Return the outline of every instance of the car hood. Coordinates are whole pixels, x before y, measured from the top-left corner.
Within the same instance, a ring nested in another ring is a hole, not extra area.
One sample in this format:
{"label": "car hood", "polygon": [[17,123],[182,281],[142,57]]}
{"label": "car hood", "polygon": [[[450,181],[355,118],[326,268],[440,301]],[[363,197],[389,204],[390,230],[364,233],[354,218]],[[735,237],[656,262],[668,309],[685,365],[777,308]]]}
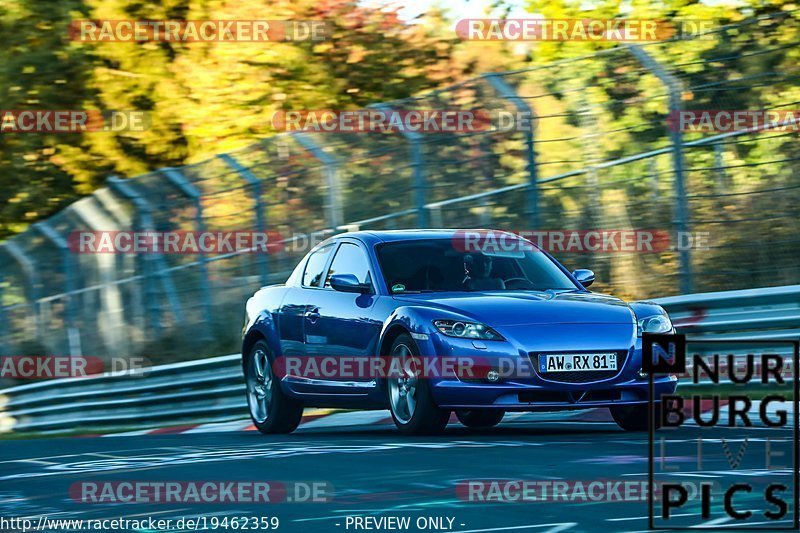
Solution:
{"label": "car hood", "polygon": [[476,293],[462,292],[407,294],[394,296],[395,300],[436,308],[463,315],[491,326],[503,326],[580,323],[631,324],[635,322],[634,313],[626,303],[619,299],[611,296],[587,292],[529,291],[492,291]]}

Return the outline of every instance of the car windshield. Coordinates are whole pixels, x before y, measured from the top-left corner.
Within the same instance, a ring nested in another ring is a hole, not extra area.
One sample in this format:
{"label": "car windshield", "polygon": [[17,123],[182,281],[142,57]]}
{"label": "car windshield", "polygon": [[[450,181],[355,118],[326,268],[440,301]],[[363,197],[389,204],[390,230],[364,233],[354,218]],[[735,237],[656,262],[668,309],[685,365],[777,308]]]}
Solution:
{"label": "car windshield", "polygon": [[507,252],[490,252],[486,251],[472,252],[459,250],[450,239],[428,239],[380,244],[377,248],[377,257],[390,293],[449,291],[530,290],[574,290],[578,288],[562,270],[545,254],[529,246],[524,249]]}

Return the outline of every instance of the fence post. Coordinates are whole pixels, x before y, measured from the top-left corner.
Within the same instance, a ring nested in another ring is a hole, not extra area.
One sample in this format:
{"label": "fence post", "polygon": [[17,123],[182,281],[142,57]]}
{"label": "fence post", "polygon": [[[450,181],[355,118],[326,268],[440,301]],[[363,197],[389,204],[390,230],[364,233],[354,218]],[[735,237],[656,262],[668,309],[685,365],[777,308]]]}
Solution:
{"label": "fence post", "polygon": [[[157,295],[155,291],[155,278],[159,279],[166,295],[175,319],[179,323],[183,322],[183,314],[175,287],[167,270],[167,266],[161,254],[146,253],[140,256],[142,276],[144,287],[145,301],[148,327],[159,332],[161,328],[160,311]],[[133,203],[136,213],[138,230],[148,232],[156,232],[152,216],[152,205],[125,180],[112,175],[107,180],[110,189]]]}
{"label": "fence post", "polygon": [[338,159],[325,151],[307,134],[299,133],[292,133],[291,135],[297,142],[302,147],[310,153],[321,162],[324,167],[326,182],[328,190],[328,197],[326,209],[326,221],[331,229],[336,229],[344,223],[343,217],[342,196],[340,181],[340,163]]}
{"label": "fence post", "polygon": [[[608,226],[603,208],[602,193],[597,165],[602,159],[598,152],[598,139],[603,135],[599,131],[597,118],[585,94],[581,91],[577,95],[579,110],[577,117],[578,124],[584,132],[580,137],[580,142],[582,146],[582,156],[586,170],[586,183],[588,187],[587,196],[590,202],[589,217],[589,227],[598,228],[615,227]],[[600,259],[599,263],[604,262]]]}
{"label": "fence post", "polygon": [[25,284],[25,292],[26,298],[29,302],[30,313],[29,330],[33,333],[33,337],[38,343],[41,339],[42,325],[39,301],[39,289],[40,283],[36,269],[33,262],[15,242],[11,239],[5,241],[1,244],[6,250],[9,255],[19,266],[24,276]]}
{"label": "fence post", "polygon": [[513,104],[517,110],[530,118],[530,127],[523,130],[525,141],[527,161],[528,187],[527,186],[528,196],[527,200],[528,206],[528,219],[532,230],[540,229],[538,178],[538,170],[536,160],[534,129],[534,112],[530,105],[522,98],[516,92],[497,72],[483,75],[499,95]]}
{"label": "fence post", "polygon": [[[410,148],[412,175],[412,184],[414,192],[414,202],[417,213],[417,224],[419,228],[428,228],[430,223],[428,210],[426,206],[427,202],[427,188],[428,188],[425,159],[421,141],[422,135],[417,132],[401,130],[400,133],[410,144]],[[377,104],[369,107],[382,110],[387,113],[392,113],[393,109],[386,104]]]}
{"label": "fence post", "polygon": [[650,158],[648,161],[648,169],[650,176],[650,183],[652,194],[652,201],[656,202],[660,199],[659,188],[659,181],[657,163],[655,158]]}
{"label": "fence post", "polygon": [[[115,273],[117,269],[117,256],[113,254],[93,254],[92,258],[98,274],[97,283],[103,287],[97,291],[100,304],[98,308],[88,308],[84,312],[93,313],[92,322],[98,322],[98,317],[102,317],[102,326],[98,324],[98,337],[102,339],[104,353],[111,355],[129,354],[129,339],[126,333],[126,315],[119,285],[115,281]],[[98,205],[100,201],[95,193],[76,202],[69,209],[78,217],[88,230],[100,232],[104,229],[111,230],[119,230],[123,228],[104,212],[103,208]],[[78,267],[82,270],[84,266],[82,262],[78,262]],[[90,285],[84,281],[84,286]]]}
{"label": "fence post", "polygon": [[45,238],[49,240],[58,248],[61,255],[62,267],[64,274],[64,290],[66,301],[64,311],[69,355],[74,357],[81,355],[81,335],[75,321],[78,314],[75,305],[75,297],[73,293],[75,289],[75,275],[73,258],[66,239],[48,224],[47,220],[32,224]]}
{"label": "fence post", "polygon": [[[485,183],[484,190],[488,190],[493,183],[494,173],[494,168],[492,165],[493,149],[491,141],[491,136],[487,135],[482,135],[478,137],[478,149],[483,157],[487,160],[483,173],[483,180]],[[482,228],[491,228],[493,224],[493,219],[492,210],[493,204],[485,196],[481,200],[481,205],[480,224]]]}
{"label": "fence post", "polygon": [[8,317],[6,315],[6,309],[4,304],[5,300],[4,295],[5,290],[4,286],[5,282],[5,277],[1,271],[0,274],[0,356],[7,356],[12,355],[9,348],[10,344],[8,340],[10,337],[8,329],[9,329]]}
{"label": "fence post", "polygon": [[[206,232],[205,222],[203,218],[203,210],[201,201],[202,196],[199,190],[176,168],[165,168],[158,171],[161,173],[186,196],[193,202],[195,209],[195,226],[197,230],[202,233]],[[205,253],[199,253],[200,286],[202,294],[203,306],[205,311],[204,316],[208,324],[214,324],[214,319],[208,269],[207,264],[209,259]],[[209,340],[211,337],[209,328],[201,328],[200,336],[201,340]]]}
{"label": "fence post", "polygon": [[715,183],[715,191],[722,192],[728,190],[729,179],[724,164],[723,149],[721,143],[713,143],[714,155],[714,164],[717,176]]}
{"label": "fence post", "polygon": [[436,204],[427,206],[428,211],[429,209],[431,222],[435,228],[442,228],[444,227],[442,215],[442,210],[440,205]]}
{"label": "fence post", "polygon": [[[669,128],[672,147],[673,166],[675,175],[675,193],[676,197],[675,216],[675,227],[679,236],[687,234],[690,226],[688,201],[686,194],[683,154],[683,136],[679,128]],[[669,97],[669,111],[672,116],[680,113],[682,107],[681,103],[682,87],[679,80],[665,69],[651,56],[643,48],[629,43],[628,47],[634,57],[648,70],[659,79],[668,91]],[[679,274],[680,284],[680,289],[683,294],[691,294],[693,287],[691,257],[691,251],[686,247],[682,247],[679,251],[680,270]]]}
{"label": "fence post", "polygon": [[[262,198],[262,186],[261,182],[250,170],[246,168],[237,160],[229,154],[221,154],[217,157],[222,160],[236,172],[248,183],[250,192],[255,204],[255,214],[257,231],[266,235],[267,217],[266,207]],[[267,252],[265,249],[264,253],[257,253],[257,259],[261,284],[266,286],[269,282],[269,267],[267,259]]]}

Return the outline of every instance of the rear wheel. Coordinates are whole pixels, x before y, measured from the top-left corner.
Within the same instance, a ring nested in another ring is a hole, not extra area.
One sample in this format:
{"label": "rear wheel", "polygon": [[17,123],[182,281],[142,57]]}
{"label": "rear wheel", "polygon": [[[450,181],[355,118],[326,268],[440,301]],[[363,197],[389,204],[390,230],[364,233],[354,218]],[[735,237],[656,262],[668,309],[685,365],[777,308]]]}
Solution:
{"label": "rear wheel", "polygon": [[403,369],[409,369],[410,373],[403,373],[398,377],[389,377],[386,382],[387,399],[392,417],[399,431],[404,434],[411,435],[427,435],[441,433],[447,424],[450,412],[438,407],[433,400],[428,380],[422,376],[413,361],[419,357],[419,352],[412,338],[406,334],[400,334],[391,346],[390,356],[397,359],[398,366]]}
{"label": "rear wheel", "polygon": [[281,389],[279,384],[274,378],[271,365],[272,361],[270,349],[265,341],[257,341],[246,358],[244,366],[248,405],[251,417],[256,428],[263,434],[283,434],[290,433],[296,429],[302,417],[303,407],[300,403],[287,397]]}
{"label": "rear wheel", "polygon": [[[639,432],[648,430],[649,405],[635,405],[631,406],[618,406],[610,408],[611,415],[619,427],[627,431],[635,431]],[[657,403],[654,409],[654,414],[655,418],[654,425],[654,429],[659,429],[661,425],[661,404]]]}
{"label": "rear wheel", "polygon": [[491,409],[474,409],[472,410],[457,410],[456,415],[459,421],[465,426],[471,428],[488,428],[496,426],[504,417],[506,411]]}

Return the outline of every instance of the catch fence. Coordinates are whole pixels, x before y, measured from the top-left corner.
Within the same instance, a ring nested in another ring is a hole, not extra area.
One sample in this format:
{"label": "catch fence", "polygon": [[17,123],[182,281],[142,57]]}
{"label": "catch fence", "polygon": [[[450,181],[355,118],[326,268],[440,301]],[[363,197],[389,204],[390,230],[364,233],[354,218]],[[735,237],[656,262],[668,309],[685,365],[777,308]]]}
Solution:
{"label": "catch fence", "polygon": [[[110,177],[107,186],[0,245],[0,324],[3,353],[107,355],[143,354],[157,364],[236,350],[245,299],[262,284],[282,282],[301,256],[324,236],[349,230],[427,227],[492,228],[522,231],[616,230],[621,229],[668,231],[672,246],[647,253],[595,253],[553,252],[568,268],[591,268],[597,273],[597,290],[635,298],[794,284],[799,275],[800,195],[798,134],[787,131],[681,132],[669,127],[678,110],[793,110],[800,103],[798,43],[785,40],[796,33],[797,13],[791,12],[717,28],[693,39],[614,47],[595,54],[514,72],[492,73],[414,98],[374,105],[383,110],[437,109],[534,114],[535,128],[451,133],[288,133],[266,138],[246,148],[198,163],[128,178]],[[73,253],[69,237],[80,231],[141,231],[263,231],[285,239],[280,251],[263,255],[241,251],[217,255]]]}

